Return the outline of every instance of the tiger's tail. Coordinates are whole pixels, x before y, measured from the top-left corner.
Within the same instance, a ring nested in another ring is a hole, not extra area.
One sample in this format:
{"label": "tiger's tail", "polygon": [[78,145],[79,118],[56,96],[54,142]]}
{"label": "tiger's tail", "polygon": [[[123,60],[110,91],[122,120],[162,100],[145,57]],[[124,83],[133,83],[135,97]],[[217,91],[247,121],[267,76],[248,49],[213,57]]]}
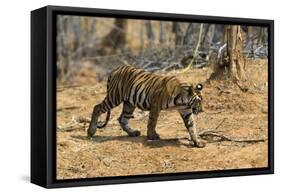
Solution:
{"label": "tiger's tail", "polygon": [[99,121],[98,123],[98,118],[100,114],[99,113],[99,107],[100,109],[99,105],[97,108],[97,105],[94,109],[92,116],[92,119],[90,123],[89,127],[87,131],[88,137],[93,137],[97,130],[97,128],[104,128],[107,124],[110,118],[110,112],[111,114],[110,110],[108,111],[107,112],[106,120],[105,120],[103,124],[102,125]]}
{"label": "tiger's tail", "polygon": [[97,128],[104,128],[107,124],[110,118],[110,114],[111,112],[110,109],[107,113],[106,119],[104,123],[100,125],[98,123]]}

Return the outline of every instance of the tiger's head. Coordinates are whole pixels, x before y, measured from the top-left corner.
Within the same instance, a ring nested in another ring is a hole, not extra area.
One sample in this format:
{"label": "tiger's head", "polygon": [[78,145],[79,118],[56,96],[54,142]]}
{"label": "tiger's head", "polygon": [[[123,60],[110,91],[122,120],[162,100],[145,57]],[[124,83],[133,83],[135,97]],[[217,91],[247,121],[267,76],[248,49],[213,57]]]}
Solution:
{"label": "tiger's head", "polygon": [[204,111],[203,110],[202,100],[203,100],[201,93],[203,86],[202,84],[198,84],[194,87],[195,86],[188,86],[184,85],[180,86],[180,95],[178,95],[175,99],[175,104],[179,106],[181,106],[185,109],[191,109],[193,114],[197,114]]}
{"label": "tiger's head", "polygon": [[191,94],[190,102],[189,102],[193,113],[196,114],[201,113],[199,112],[203,112],[203,107],[202,102],[203,98],[202,97],[201,92],[203,88],[203,85],[201,84],[197,84],[193,89],[192,96]]}

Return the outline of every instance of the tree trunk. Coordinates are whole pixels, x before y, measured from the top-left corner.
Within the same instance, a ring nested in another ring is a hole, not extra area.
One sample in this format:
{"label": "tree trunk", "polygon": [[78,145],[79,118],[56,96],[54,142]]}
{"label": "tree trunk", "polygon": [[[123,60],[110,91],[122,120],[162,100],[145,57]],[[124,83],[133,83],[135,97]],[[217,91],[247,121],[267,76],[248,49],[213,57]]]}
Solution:
{"label": "tree trunk", "polygon": [[154,33],[152,28],[152,24],[150,20],[149,20],[147,21],[146,22],[146,33],[148,42],[148,46],[151,48],[154,44]]}
{"label": "tree trunk", "polygon": [[268,37],[267,32],[267,28],[259,28],[258,37],[257,45],[265,45],[263,44],[267,43],[267,35]]}
{"label": "tree trunk", "polygon": [[176,22],[173,22],[172,31],[174,33],[175,37],[175,43],[176,47],[178,45],[183,45],[184,35],[184,33],[181,27],[180,23]]}
{"label": "tree trunk", "polygon": [[125,19],[115,19],[114,24],[114,25],[109,33],[103,38],[102,43],[102,45],[105,49],[106,47],[107,53],[105,54],[111,54],[115,52],[116,50],[121,49],[125,46],[126,41],[126,37],[127,25],[128,21]]}
{"label": "tree trunk", "polygon": [[217,78],[222,78],[223,74],[226,74],[228,79],[232,79],[237,86],[243,91],[247,91],[248,89],[246,86],[247,77],[246,76],[245,69],[246,65],[244,56],[243,55],[243,42],[241,30],[241,26],[237,25],[226,25],[224,29],[224,43],[226,43],[226,50],[224,53],[223,57],[222,62],[216,61],[214,65],[214,72],[211,76],[210,79]]}
{"label": "tree trunk", "polygon": [[245,60],[243,56],[243,42],[242,38],[241,27],[236,25],[234,26],[228,27],[227,38],[227,56],[229,56],[229,62],[230,76],[237,80],[246,81],[245,68]]}
{"label": "tree trunk", "polygon": [[159,23],[160,26],[158,27],[160,28],[159,31],[159,43],[162,44],[163,44],[166,38],[165,35],[164,31],[164,27],[165,23],[161,21]]}
{"label": "tree trunk", "polygon": [[253,31],[253,26],[248,26],[247,33],[247,46],[245,46],[249,49],[250,49],[249,57],[254,57],[254,38],[253,40],[254,36]]}
{"label": "tree trunk", "polygon": [[210,47],[213,36],[212,27],[214,25],[210,24],[204,24],[204,29],[202,33],[202,37],[201,46],[200,46],[203,51],[208,51],[208,50]]}

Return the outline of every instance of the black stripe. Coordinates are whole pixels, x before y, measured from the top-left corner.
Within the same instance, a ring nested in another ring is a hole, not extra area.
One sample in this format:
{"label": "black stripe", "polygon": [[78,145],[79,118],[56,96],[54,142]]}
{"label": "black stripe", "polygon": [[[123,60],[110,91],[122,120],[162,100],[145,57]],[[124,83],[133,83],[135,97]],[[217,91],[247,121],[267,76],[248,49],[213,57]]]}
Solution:
{"label": "black stripe", "polygon": [[142,105],[145,110],[149,107],[148,106],[146,100],[144,100],[143,105]]}
{"label": "black stripe", "polygon": [[185,120],[191,116],[192,112],[190,113],[189,113],[185,115],[183,115],[183,119]]}
{"label": "black stripe", "polygon": [[[174,87],[173,90],[172,94],[171,94],[167,100],[166,104],[166,108],[169,108],[169,104],[173,95],[175,91],[176,87]],[[173,104],[176,105],[175,101],[174,100]]]}
{"label": "black stripe", "polygon": [[128,92],[132,93],[131,92],[131,91],[134,85],[135,85],[136,79],[138,79],[138,80],[142,78],[144,75],[145,77],[145,73],[144,72],[140,72],[140,74],[135,76],[132,76],[132,79],[128,81],[130,85],[129,84]]}
{"label": "black stripe", "polygon": [[109,100],[110,99],[107,100],[111,110],[115,105],[115,103],[113,102],[114,100],[113,98],[113,101]]}
{"label": "black stripe", "polygon": [[181,94],[178,94],[174,99],[174,103],[175,105],[179,105],[177,102],[177,101],[181,96]]}
{"label": "black stripe", "polygon": [[[124,85],[123,88],[123,93],[124,97],[127,96],[125,97],[129,98],[131,94],[131,90],[134,85],[134,83],[136,79],[137,75],[135,75],[136,73],[140,69],[134,68],[130,68],[129,70],[128,68],[127,75],[129,75],[125,78],[127,79],[123,78]],[[127,100],[128,100],[128,99],[124,99]]]}
{"label": "black stripe", "polygon": [[[145,92],[148,87],[148,83],[149,84],[151,79],[153,78],[151,77],[149,77],[143,84],[145,85],[143,89],[140,93],[137,100],[139,103],[141,100],[142,94]],[[143,106],[142,104],[141,106]]]}
{"label": "black stripe", "polygon": [[128,70],[125,76],[123,76],[123,81],[122,92],[124,96],[123,97],[124,99],[127,90],[129,86],[129,80],[133,78],[131,77],[135,77],[134,76],[130,77],[136,70],[137,69],[131,69],[129,72]]}
{"label": "black stripe", "polygon": [[118,82],[120,82],[120,75],[115,75],[115,76],[111,83],[111,86],[108,92],[114,91],[114,89],[115,89]]}
{"label": "black stripe", "polygon": [[167,83],[176,77],[173,76],[171,77],[164,78],[166,79],[164,80],[166,85],[169,84]]}
{"label": "black stripe", "polygon": [[103,112],[106,112],[111,109],[108,104],[104,101],[103,104]]}
{"label": "black stripe", "polygon": [[133,101],[136,105],[137,101],[138,103],[137,98],[137,94],[140,88],[145,84],[146,80],[147,77],[152,76],[148,74],[142,77],[144,78],[141,79],[145,79],[143,81],[139,81],[139,82],[135,88],[135,90],[133,96]]}
{"label": "black stripe", "polygon": [[192,106],[195,100],[195,96],[196,98],[195,94],[194,97],[193,95],[188,103],[189,106]]}
{"label": "black stripe", "polygon": [[132,114],[132,113],[125,110],[121,111],[126,114]]}
{"label": "black stripe", "polygon": [[150,96],[150,92],[152,88],[154,88],[155,85],[157,81],[158,81],[160,80],[156,77],[152,77],[153,80],[154,78],[154,80],[150,82],[150,83],[147,87],[146,96],[144,100],[144,102],[147,102],[146,106],[145,104],[146,110],[148,108],[149,104],[148,97]]}
{"label": "black stripe", "polygon": [[122,115],[122,117],[128,119],[133,118],[133,116],[131,114],[130,116],[126,115]]}
{"label": "black stripe", "polygon": [[[122,100],[123,95],[124,95],[122,91],[124,91],[122,89],[122,85],[119,84],[116,90],[117,90],[116,98],[117,102],[121,102]],[[125,87],[124,85],[123,87]]]}

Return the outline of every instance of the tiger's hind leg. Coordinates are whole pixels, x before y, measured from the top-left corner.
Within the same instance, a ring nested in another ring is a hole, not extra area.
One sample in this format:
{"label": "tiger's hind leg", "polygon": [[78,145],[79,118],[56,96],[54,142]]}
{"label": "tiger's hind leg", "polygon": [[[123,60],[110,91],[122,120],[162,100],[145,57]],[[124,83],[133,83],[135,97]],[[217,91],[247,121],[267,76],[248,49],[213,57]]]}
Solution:
{"label": "tiger's hind leg", "polygon": [[133,129],[128,126],[128,122],[130,118],[133,118],[133,113],[135,109],[135,107],[130,104],[131,103],[125,102],[123,104],[123,109],[121,114],[118,120],[122,129],[127,132],[127,134],[131,137],[132,137],[140,136],[140,131],[136,130]]}
{"label": "tiger's hind leg", "polygon": [[149,117],[147,128],[147,136],[149,140],[159,140],[160,138],[160,137],[157,133],[155,129],[156,127],[157,122],[159,115],[160,109],[159,111],[156,107],[152,108],[150,112]]}

